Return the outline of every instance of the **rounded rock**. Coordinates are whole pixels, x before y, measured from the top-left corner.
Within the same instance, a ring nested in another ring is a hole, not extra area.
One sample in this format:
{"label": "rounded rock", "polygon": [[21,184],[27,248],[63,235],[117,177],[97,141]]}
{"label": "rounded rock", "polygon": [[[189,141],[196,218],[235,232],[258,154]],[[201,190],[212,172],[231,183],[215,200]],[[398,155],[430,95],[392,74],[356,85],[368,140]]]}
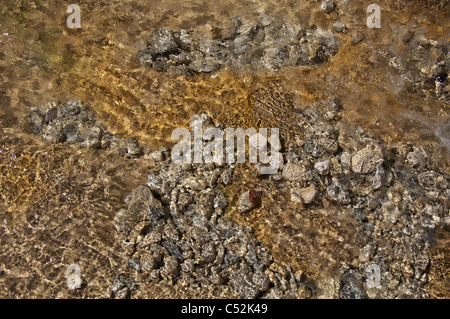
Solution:
{"label": "rounded rock", "polygon": [[150,36],[150,52],[154,55],[159,55],[172,52],[176,50],[178,46],[173,35],[173,31],[168,28],[162,28],[153,31]]}
{"label": "rounded rock", "polygon": [[178,259],[174,256],[169,256],[165,258],[163,270],[164,273],[169,276],[176,276],[178,275],[179,265]]}

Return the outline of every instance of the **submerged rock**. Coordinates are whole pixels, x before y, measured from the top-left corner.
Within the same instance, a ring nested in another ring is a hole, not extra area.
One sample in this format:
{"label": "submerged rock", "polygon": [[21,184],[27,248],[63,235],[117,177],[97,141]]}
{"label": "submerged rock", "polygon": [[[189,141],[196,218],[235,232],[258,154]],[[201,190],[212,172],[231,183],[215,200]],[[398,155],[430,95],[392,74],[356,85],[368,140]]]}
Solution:
{"label": "submerged rock", "polygon": [[140,186],[136,191],[131,194],[127,210],[120,210],[116,215],[114,220],[116,229],[121,232],[128,233],[138,224],[143,221],[149,222],[157,220],[164,217],[164,213],[160,201],[155,198],[148,187],[144,186]]}
{"label": "submerged rock", "polygon": [[285,179],[293,181],[303,181],[307,179],[306,174],[307,176],[307,170],[304,165],[298,164],[289,163],[284,166],[283,170],[282,175]]}
{"label": "submerged rock", "polygon": [[310,185],[310,186],[303,188],[292,189],[291,193],[292,197],[291,197],[294,201],[298,202],[302,202],[306,204],[311,204],[314,200],[317,194],[317,193],[316,189],[314,185]]}
{"label": "submerged rock", "polygon": [[[256,178],[271,191],[271,196],[293,202],[288,205],[301,220],[314,205],[316,216],[334,213],[339,216],[317,233],[297,227],[295,237],[290,229],[279,228],[281,234],[274,235],[274,239],[289,238],[291,247],[298,244],[296,236],[310,235],[320,241],[332,239],[339,243],[346,240],[337,233],[344,228],[352,232],[352,239],[344,244],[352,252],[341,261],[331,254],[325,258],[337,267],[347,261],[352,263],[352,269],[346,269],[340,278],[328,278],[326,287],[305,286],[305,281],[274,265],[272,254],[255,236],[250,229],[236,223],[224,214],[230,205],[237,205],[230,210],[246,213],[260,204],[253,190],[242,193],[237,203],[227,201],[223,187],[238,182],[239,174],[235,175],[235,165],[173,164],[166,148],[146,155],[159,167],[148,176],[147,185],[141,185],[125,198],[126,207],[118,210],[113,222],[130,272],[141,276],[151,283],[176,285],[180,282],[191,287],[205,287],[224,286],[243,298],[308,296],[313,297],[324,295],[345,298],[412,297],[427,297],[426,285],[429,268],[428,249],[433,242],[432,231],[446,222],[449,176],[433,169],[433,154],[429,147],[406,145],[387,145],[374,139],[362,129],[339,123],[341,106],[338,100],[330,100],[317,107],[304,108],[295,116],[304,128],[304,139],[292,139],[283,150],[282,172],[266,179],[260,174]],[[117,147],[129,159],[144,153],[135,138],[116,139],[79,100],[65,103],[52,103],[40,109],[33,109],[29,117],[32,131],[51,142],[61,142],[93,148]],[[120,273],[111,287],[111,295],[117,298],[128,297],[140,288],[134,283],[143,278]],[[372,263],[380,267],[380,282],[364,280],[361,275]],[[192,117],[203,122],[204,127],[215,127],[213,120],[205,115]],[[260,213],[268,215],[274,211],[280,213],[270,204],[261,208]],[[274,23],[265,18],[259,23],[270,25]],[[251,32],[245,28],[240,32]]]}
{"label": "submerged rock", "polygon": [[365,294],[363,286],[362,277],[359,273],[353,270],[349,270],[341,276],[341,287],[339,291],[339,297],[342,299],[365,299]]}
{"label": "submerged rock", "polygon": [[335,8],[335,4],[330,0],[323,0],[320,4],[320,8],[319,6],[320,11],[327,13],[331,13]]}
{"label": "submerged rock", "polygon": [[338,21],[333,23],[333,30],[339,33],[347,33],[348,30],[346,24]]}
{"label": "submerged rock", "polygon": [[[337,52],[339,47],[339,39],[330,32],[318,28],[306,30],[301,26],[277,21],[263,12],[255,23],[247,23],[237,17],[233,18],[234,26],[229,30],[217,30],[221,36],[210,38],[196,31],[190,30],[173,30],[166,28],[157,29],[152,31],[148,40],[147,47],[138,51],[138,55],[141,65],[148,65],[159,71],[167,71],[182,74],[191,72],[196,73],[212,73],[223,67],[248,67],[258,69],[276,70],[284,67],[291,66],[322,63]],[[327,12],[331,4],[327,4]],[[332,2],[330,7],[335,8]]]}
{"label": "submerged rock", "polygon": [[243,269],[241,269],[234,272],[230,277],[230,282],[234,290],[245,299],[255,299],[262,290],[257,287],[252,281],[252,277]]}
{"label": "submerged rock", "polygon": [[365,148],[360,150],[354,154],[351,160],[352,168],[353,172],[365,174],[373,172],[379,164],[382,164],[384,160],[383,153],[380,147],[376,144],[372,144],[365,147]]}

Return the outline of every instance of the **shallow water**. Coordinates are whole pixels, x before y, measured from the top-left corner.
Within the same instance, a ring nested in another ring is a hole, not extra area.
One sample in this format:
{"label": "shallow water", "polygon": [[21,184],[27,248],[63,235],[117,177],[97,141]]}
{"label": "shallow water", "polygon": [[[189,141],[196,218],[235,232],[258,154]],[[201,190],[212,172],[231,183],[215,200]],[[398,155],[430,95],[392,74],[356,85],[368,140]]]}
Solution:
{"label": "shallow water", "polygon": [[[82,29],[68,29],[65,25],[66,7],[51,1],[35,2],[35,5],[11,1],[2,14],[2,73],[3,127],[9,127],[33,106],[37,106],[48,100],[78,97],[90,103],[110,127],[123,134],[139,135],[149,143],[166,141],[171,129],[186,123],[185,118],[197,111],[206,111],[226,124],[240,121],[248,113],[246,101],[258,83],[264,85],[273,78],[266,72],[250,75],[220,73],[215,77],[204,76],[199,79],[190,79],[162,74],[139,66],[135,51],[143,45],[147,34],[157,27],[191,28],[207,32],[213,28],[226,26],[234,14],[249,20],[255,19],[260,12],[266,12],[278,19],[307,26],[312,23],[328,30],[337,17],[333,14],[326,15],[318,11],[315,2],[300,4],[288,1],[276,6],[272,3],[244,2],[185,2],[180,5],[176,2],[153,2],[150,6],[135,0],[110,5],[88,2],[81,4]],[[298,67],[280,71],[278,77],[295,92],[302,103],[311,103],[325,96],[340,95],[345,106],[345,118],[387,139],[415,140],[419,138],[445,143],[449,130],[441,129],[436,137],[434,125],[441,127],[448,124],[446,105],[431,98],[426,100],[420,95],[403,94],[405,73],[399,72],[387,65],[382,56],[395,54],[400,60],[407,61],[409,53],[401,42],[396,27],[420,28],[431,39],[445,38],[449,27],[444,23],[447,12],[425,8],[417,13],[410,9],[395,10],[393,5],[384,5],[382,29],[368,29],[365,25],[365,4],[349,1],[347,5],[340,5],[339,20],[351,24],[352,30],[361,30],[366,37],[361,45],[350,45],[351,33],[340,35],[344,46],[331,61],[316,67]]]}
{"label": "shallow water", "polygon": [[[448,172],[448,149],[450,145],[450,127],[448,101],[420,92],[411,93],[405,90],[411,53],[400,39],[401,29],[410,28],[426,35],[428,39],[448,39],[449,11],[412,3],[404,5],[399,1],[378,1],[382,9],[382,29],[368,29],[365,23],[367,1],[340,1],[338,15],[320,13],[316,1],[166,1],[80,1],[82,29],[67,29],[67,4],[52,0],[30,2],[6,0],[2,5],[0,19],[0,79],[1,185],[0,218],[3,222],[0,245],[7,247],[1,257],[2,297],[67,297],[67,293],[55,288],[65,280],[64,270],[67,264],[77,262],[85,265],[84,275],[100,272],[105,282],[120,261],[114,250],[111,219],[129,192],[145,180],[152,165],[142,158],[131,163],[113,154],[45,144],[37,137],[23,133],[20,123],[31,107],[38,107],[50,101],[80,98],[91,107],[108,129],[119,136],[135,136],[141,144],[155,150],[162,146],[171,146],[170,135],[174,128],[187,126],[191,115],[205,112],[225,127],[253,127],[258,124],[252,114],[252,101],[257,97],[269,102],[276,87],[293,95],[296,105],[303,107],[315,104],[332,96],[340,97],[344,106],[343,117],[350,124],[360,126],[386,142],[408,142],[422,145],[433,144],[441,148],[441,172]],[[136,55],[138,49],[144,47],[146,38],[153,29],[161,27],[195,29],[208,33],[230,25],[232,16],[241,15],[245,20],[254,21],[262,11],[281,21],[330,29],[335,20],[346,22],[351,32],[339,35],[343,47],[330,61],[314,66],[287,68],[273,73],[263,70],[252,72],[224,69],[212,76],[208,74],[190,77],[161,73],[140,65]],[[83,292],[84,296],[99,296],[107,285],[98,278],[98,285]],[[395,56],[406,64],[401,72],[389,66],[389,59]],[[277,118],[265,119],[268,124],[288,122],[289,114],[278,114]],[[362,32],[366,38],[357,45],[351,44],[352,31]],[[231,197],[253,181],[248,177],[249,182],[230,189]],[[270,242],[273,232],[261,230],[260,237]],[[267,95],[257,96],[259,89],[269,88]],[[36,248],[33,243],[38,239],[47,244]],[[32,279],[36,271],[46,280]],[[58,260],[58,265],[52,265],[51,260]]]}

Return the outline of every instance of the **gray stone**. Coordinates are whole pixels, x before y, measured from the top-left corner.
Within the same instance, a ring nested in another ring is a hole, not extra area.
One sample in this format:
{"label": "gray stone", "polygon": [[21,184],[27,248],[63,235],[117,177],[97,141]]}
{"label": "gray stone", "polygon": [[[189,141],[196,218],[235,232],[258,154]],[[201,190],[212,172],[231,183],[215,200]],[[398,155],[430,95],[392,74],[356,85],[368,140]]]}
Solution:
{"label": "gray stone", "polygon": [[205,58],[194,60],[189,66],[190,69],[196,72],[201,73],[210,73],[216,71],[220,68],[221,63],[217,60],[213,58],[209,57],[205,57]]}
{"label": "gray stone", "polygon": [[164,227],[163,234],[165,239],[174,243],[178,241],[180,238],[180,233],[178,229],[173,223],[171,219],[168,219],[165,224]]}
{"label": "gray stone", "polygon": [[333,177],[332,179],[332,183],[326,189],[326,191],[328,198],[338,203],[343,204],[350,204],[351,202],[351,198],[346,185],[340,179]]}
{"label": "gray stone", "polygon": [[146,66],[153,66],[153,56],[150,51],[144,50],[140,49],[142,50],[138,50],[137,56],[139,60],[141,65]]}
{"label": "gray stone", "polygon": [[181,270],[185,272],[190,273],[194,272],[195,268],[195,261],[192,259],[186,259],[181,265]]}
{"label": "gray stone", "polygon": [[350,153],[344,151],[344,152],[341,153],[340,158],[340,162],[344,169],[346,170],[350,170],[351,166],[351,159],[352,157]]}
{"label": "gray stone", "polygon": [[72,118],[76,116],[81,113],[81,108],[83,105],[82,101],[78,100],[72,100],[63,104],[63,106],[58,108],[58,117],[72,117]]}
{"label": "gray stone", "polygon": [[130,157],[137,157],[141,155],[142,153],[142,151],[137,140],[135,138],[131,137],[125,139],[127,150],[127,156]]}
{"label": "gray stone", "polygon": [[427,165],[427,154],[423,148],[419,147],[413,147],[413,150],[407,154],[407,162],[411,167],[416,169],[423,170]]}
{"label": "gray stone", "polygon": [[134,227],[136,225],[142,221],[149,220],[155,221],[165,216],[162,207],[161,202],[155,198],[148,187],[144,186],[140,186],[130,197],[130,201],[127,210],[122,209],[118,211],[114,219],[115,225],[119,232],[129,233]]}
{"label": "gray stone", "polygon": [[63,129],[60,125],[53,123],[51,123],[43,128],[43,138],[47,141],[51,143],[61,143],[65,141],[65,133],[64,135]]}
{"label": "gray stone", "polygon": [[239,261],[239,257],[236,256],[228,253],[224,255],[223,264],[224,267],[229,267],[229,266],[234,264],[238,262]]}
{"label": "gray stone", "polygon": [[150,36],[149,47],[151,54],[156,55],[164,54],[174,52],[178,47],[174,37],[173,36],[173,31],[167,28],[161,28],[153,31]]}
{"label": "gray stone", "polygon": [[219,178],[218,183],[224,184],[225,185],[229,185],[232,183],[233,179],[233,175],[234,169],[232,168],[228,168],[224,170]]}
{"label": "gray stone", "polygon": [[205,227],[198,227],[194,226],[191,230],[191,234],[192,238],[196,241],[197,245],[201,246],[205,244],[210,240],[210,236],[207,228]]}
{"label": "gray stone", "polygon": [[274,19],[273,18],[269,16],[264,13],[261,13],[258,18],[258,24],[264,27],[266,27],[273,23],[274,21]]}
{"label": "gray stone", "polygon": [[170,255],[175,257],[180,261],[178,262],[183,262],[184,260],[183,254],[182,251],[178,245],[173,242],[169,240],[162,240],[161,242],[161,246],[165,248],[169,254]]}
{"label": "gray stone", "polygon": [[87,136],[83,143],[86,147],[95,148],[99,148],[101,145],[101,139],[102,133],[103,133],[101,128],[97,126],[94,126],[90,128]]}
{"label": "gray stone", "polygon": [[[45,115],[45,121],[48,123],[55,121],[57,118],[58,113],[57,108],[58,107],[52,107],[48,109]],[[58,105],[60,104],[58,101]]]}
{"label": "gray stone", "polygon": [[324,0],[320,3],[320,7],[319,8],[321,12],[330,13],[335,9],[335,4],[330,0]]}
{"label": "gray stone", "polygon": [[384,169],[383,165],[379,164],[380,165],[377,165],[375,172],[374,171],[370,179],[368,180],[371,180],[371,188],[374,190],[376,190],[380,188],[385,183],[386,177],[385,169]]}
{"label": "gray stone", "polygon": [[214,261],[216,256],[216,251],[213,243],[212,242],[208,242],[210,243],[207,243],[202,246],[201,257],[201,261],[205,263],[210,263]]}
{"label": "gray stone", "polygon": [[414,36],[414,32],[411,30],[407,30],[401,34],[401,38],[403,42],[408,43]]}
{"label": "gray stone", "polygon": [[271,287],[262,297],[262,299],[282,299],[283,297],[283,292],[277,287]]}
{"label": "gray stone", "polygon": [[252,281],[256,287],[260,292],[264,292],[268,290],[270,282],[269,278],[267,275],[260,271],[258,271],[254,273],[252,277]]}
{"label": "gray stone", "polygon": [[114,281],[112,288],[112,293],[116,293],[126,287],[127,288],[131,290],[135,290],[136,289],[136,285],[133,279],[128,276],[127,274],[123,273],[116,275]]}
{"label": "gray stone", "polygon": [[246,254],[245,259],[250,266],[256,271],[263,271],[265,267],[265,263],[258,257],[262,257],[262,256],[256,253],[255,250],[251,250]]}
{"label": "gray stone", "polygon": [[66,142],[70,144],[72,144],[77,143],[82,141],[82,139],[80,136],[79,130],[79,126],[80,124],[74,121],[71,121],[64,125],[64,133],[66,137]]}
{"label": "gray stone", "polygon": [[157,151],[151,152],[148,156],[150,160],[154,161],[155,162],[162,162],[164,159],[163,153],[159,150]]}
{"label": "gray stone", "polygon": [[114,294],[114,298],[119,299],[127,299],[129,297],[130,293],[130,291],[128,287],[125,287],[121,289],[116,291]]}
{"label": "gray stone", "polygon": [[226,197],[222,191],[219,191],[214,198],[213,203],[213,207],[215,208],[219,208],[223,209],[224,208],[228,205],[228,201]]}
{"label": "gray stone", "polygon": [[199,215],[209,219],[214,209],[214,195],[215,195],[213,191],[209,189],[203,191],[201,191],[199,195],[197,200],[196,211]]}
{"label": "gray stone", "polygon": [[164,261],[164,266],[162,270],[163,273],[168,276],[172,276],[173,277],[178,275],[179,269],[179,264],[178,259],[174,256],[168,256],[170,257],[166,257]]}
{"label": "gray stone", "polygon": [[141,269],[140,263],[140,259],[138,258],[130,258],[128,261],[128,265],[132,268],[138,271]]}
{"label": "gray stone", "polygon": [[298,164],[289,163],[284,166],[283,170],[282,175],[285,179],[292,181],[304,181],[308,178],[306,176],[307,172],[306,168],[302,165]]}
{"label": "gray stone", "polygon": [[43,116],[39,110],[35,110],[30,113],[30,120],[33,125],[34,134],[35,133],[40,133],[45,123],[45,116]]}
{"label": "gray stone", "polygon": [[431,190],[436,188],[436,186],[437,180],[439,175],[433,171],[428,171],[421,173],[418,177],[419,184],[424,188],[428,190]]}

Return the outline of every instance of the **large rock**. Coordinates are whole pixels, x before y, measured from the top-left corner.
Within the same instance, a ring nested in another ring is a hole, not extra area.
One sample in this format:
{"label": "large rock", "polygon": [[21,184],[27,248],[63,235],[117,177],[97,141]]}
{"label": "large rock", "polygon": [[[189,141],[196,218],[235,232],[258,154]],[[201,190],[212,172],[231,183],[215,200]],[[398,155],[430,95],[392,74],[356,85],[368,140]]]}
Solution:
{"label": "large rock", "polygon": [[353,270],[346,271],[341,277],[341,287],[339,293],[339,297],[342,299],[365,299],[365,292],[363,287],[362,276],[357,272]]}
{"label": "large rock", "polygon": [[327,160],[323,161],[315,163],[314,167],[318,172],[321,175],[326,175],[329,173],[330,161],[331,160]]}
{"label": "large rock", "polygon": [[353,172],[365,174],[373,172],[379,164],[382,164],[384,160],[382,149],[378,145],[374,144],[370,144],[365,147],[354,154],[351,160],[352,168]]}
{"label": "large rock", "polygon": [[143,221],[155,221],[164,217],[164,212],[160,201],[154,197],[148,186],[139,186],[128,198],[129,203],[127,210],[123,209],[118,211],[115,217],[114,222],[116,229],[120,232],[128,233],[138,224]]}
{"label": "large rock", "polygon": [[57,101],[45,104],[38,108],[33,108],[27,119],[28,123],[33,132],[37,134],[41,134],[46,141],[52,143],[58,143],[77,144],[84,147],[96,149],[113,148],[117,147],[118,153],[128,157],[136,157],[142,155],[142,153],[137,142],[134,138],[130,137],[125,140],[121,140],[108,131],[102,123],[95,119],[95,113],[91,110],[79,100],[70,100],[64,103]]}
{"label": "large rock", "polygon": [[291,199],[294,201],[298,202],[302,202],[306,204],[309,204],[313,202],[317,193],[317,191],[314,185],[312,183],[310,186],[303,188],[292,189],[291,194]]}
{"label": "large rock", "polygon": [[413,147],[413,150],[407,154],[407,164],[411,167],[415,169],[422,170],[426,168],[427,164],[427,156],[428,158],[426,151],[421,147]]}
{"label": "large rock", "polygon": [[347,31],[347,27],[345,23],[338,21],[337,21],[333,23],[333,30],[340,33],[346,33]]}
{"label": "large rock", "polygon": [[210,73],[215,71],[219,69],[220,67],[220,62],[213,58],[205,57],[207,58],[203,58],[196,60],[194,60],[189,66],[190,69],[196,72],[201,73]]}
{"label": "large rock", "polygon": [[330,13],[335,9],[335,4],[330,0],[323,0],[321,3],[319,8],[321,12]]}

